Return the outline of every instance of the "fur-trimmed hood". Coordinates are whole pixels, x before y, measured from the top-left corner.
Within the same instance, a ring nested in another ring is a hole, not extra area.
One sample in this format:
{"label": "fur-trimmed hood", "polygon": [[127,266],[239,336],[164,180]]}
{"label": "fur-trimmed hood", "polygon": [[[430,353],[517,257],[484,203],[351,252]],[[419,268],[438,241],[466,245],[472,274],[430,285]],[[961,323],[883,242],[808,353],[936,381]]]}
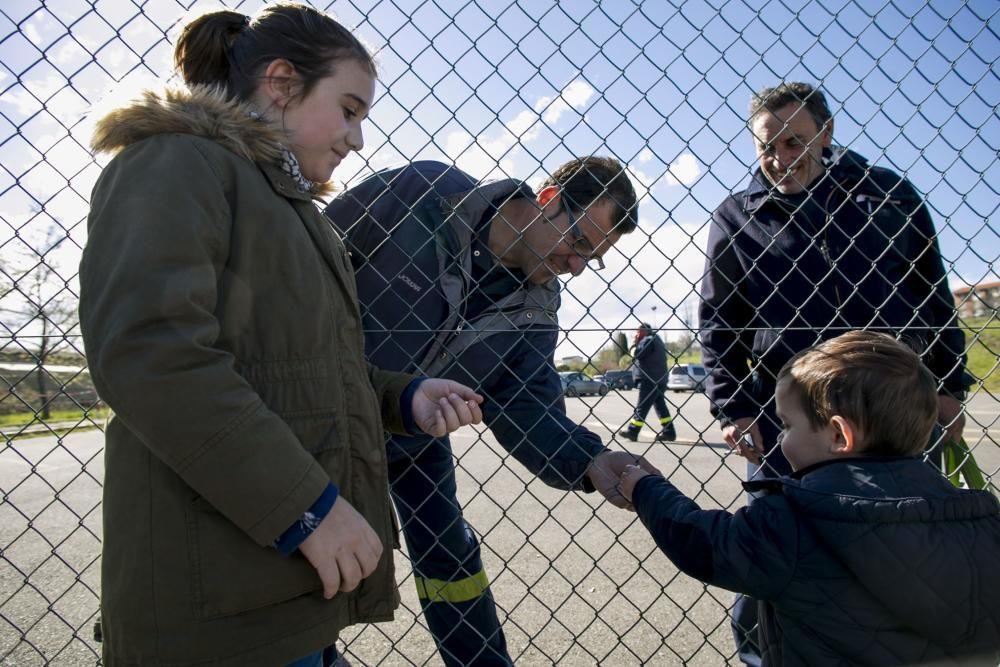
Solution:
{"label": "fur-trimmed hood", "polygon": [[[162,92],[144,91],[140,98],[126,106],[113,110],[96,122],[91,146],[95,152],[116,153],[135,143],[160,134],[187,134],[212,139],[229,150],[254,162],[277,163],[280,158],[284,138],[281,130],[273,124],[252,118],[250,105],[230,99],[222,89],[214,86],[194,86],[189,89],[168,89]],[[314,183],[312,196],[321,197],[332,194],[333,186],[328,183]]]}

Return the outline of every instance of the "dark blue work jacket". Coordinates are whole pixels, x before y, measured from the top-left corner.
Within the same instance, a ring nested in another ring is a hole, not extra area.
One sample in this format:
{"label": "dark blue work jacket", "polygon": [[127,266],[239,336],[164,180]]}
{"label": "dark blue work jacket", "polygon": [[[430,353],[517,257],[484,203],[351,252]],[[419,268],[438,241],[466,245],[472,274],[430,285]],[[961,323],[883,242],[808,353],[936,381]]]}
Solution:
{"label": "dark blue work jacket", "polygon": [[777,371],[797,352],[851,329],[868,328],[901,336],[922,355],[924,361],[949,392],[963,391],[969,384],[965,374],[964,338],[955,321],[955,311],[931,218],[920,196],[906,180],[886,169],[869,166],[861,156],[842,148],[826,154],[828,169],[812,187],[812,197],[786,197],[774,191],[758,168],[748,189],[728,197],[713,214],[708,243],[706,269],[701,288],[700,331],[704,363],[709,373],[706,390],[716,416],[726,419],[754,416],[772,398]]}
{"label": "dark blue work jacket", "polygon": [[325,211],[343,234],[354,264],[365,332],[366,356],[378,367],[449,378],[473,387],[485,396],[484,419],[501,445],[548,485],[563,489],[592,489],[584,475],[592,458],[605,450],[599,437],[566,417],[561,384],[552,361],[559,331],[556,315],[559,302],[558,281],[533,286],[521,273],[493,265],[486,243],[490,220],[500,205],[514,197],[535,196],[523,182],[508,180],[480,184],[456,167],[433,161],[419,161],[402,168],[381,171],[337,197]]}

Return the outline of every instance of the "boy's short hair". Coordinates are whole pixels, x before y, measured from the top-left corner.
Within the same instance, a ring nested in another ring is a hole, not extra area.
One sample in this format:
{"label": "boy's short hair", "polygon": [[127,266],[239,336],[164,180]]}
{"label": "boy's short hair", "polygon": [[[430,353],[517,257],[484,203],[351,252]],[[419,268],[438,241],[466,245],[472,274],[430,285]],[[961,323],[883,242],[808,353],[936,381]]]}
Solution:
{"label": "boy's short hair", "polygon": [[887,334],[854,330],[796,354],[779,372],[777,379],[798,395],[810,423],[817,428],[825,427],[838,415],[851,421],[860,431],[862,444],[858,449],[866,454],[915,456],[926,447],[938,414],[937,382],[916,353]]}

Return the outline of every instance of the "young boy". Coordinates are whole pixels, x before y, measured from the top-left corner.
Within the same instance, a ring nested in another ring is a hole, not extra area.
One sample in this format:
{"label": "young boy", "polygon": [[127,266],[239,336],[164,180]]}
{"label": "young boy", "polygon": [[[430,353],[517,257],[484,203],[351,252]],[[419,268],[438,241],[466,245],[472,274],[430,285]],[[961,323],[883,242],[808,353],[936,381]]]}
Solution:
{"label": "young boy", "polygon": [[887,335],[853,331],[798,354],[780,371],[776,391],[777,413],[783,427],[780,445],[794,472],[790,477],[743,484],[751,491],[770,490],[769,494],[739,511],[702,510],[662,477],[629,465],[622,470],[622,490],[659,546],[680,570],[706,583],[759,599],[763,665],[997,665],[1000,658],[1000,505],[989,492],[958,490],[919,457],[937,417],[937,384],[917,355]]}

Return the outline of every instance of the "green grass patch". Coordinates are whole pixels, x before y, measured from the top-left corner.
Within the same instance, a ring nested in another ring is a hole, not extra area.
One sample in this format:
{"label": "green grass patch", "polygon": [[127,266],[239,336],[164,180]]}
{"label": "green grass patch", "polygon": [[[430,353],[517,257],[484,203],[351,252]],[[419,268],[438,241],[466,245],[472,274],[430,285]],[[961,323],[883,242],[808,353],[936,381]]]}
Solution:
{"label": "green grass patch", "polygon": [[[978,381],[982,383],[982,388],[992,392],[1000,391],[1000,325],[1000,321],[996,318],[983,317],[964,320],[959,320],[965,334],[968,351],[967,371]],[[981,387],[977,384],[971,387],[970,391],[975,391]]]}
{"label": "green grass patch", "polygon": [[[102,424],[109,414],[109,408],[102,407],[86,411],[86,416],[83,410],[54,410],[50,412],[50,416],[44,423],[52,424],[69,422],[86,424],[88,420],[98,424]],[[6,414],[0,416],[0,427],[17,427],[43,423],[40,416],[32,412]]]}
{"label": "green grass patch", "polygon": [[675,361],[678,364],[694,364],[699,365],[702,363],[700,351],[692,351],[675,358],[671,354],[668,358],[668,366],[673,366]]}

